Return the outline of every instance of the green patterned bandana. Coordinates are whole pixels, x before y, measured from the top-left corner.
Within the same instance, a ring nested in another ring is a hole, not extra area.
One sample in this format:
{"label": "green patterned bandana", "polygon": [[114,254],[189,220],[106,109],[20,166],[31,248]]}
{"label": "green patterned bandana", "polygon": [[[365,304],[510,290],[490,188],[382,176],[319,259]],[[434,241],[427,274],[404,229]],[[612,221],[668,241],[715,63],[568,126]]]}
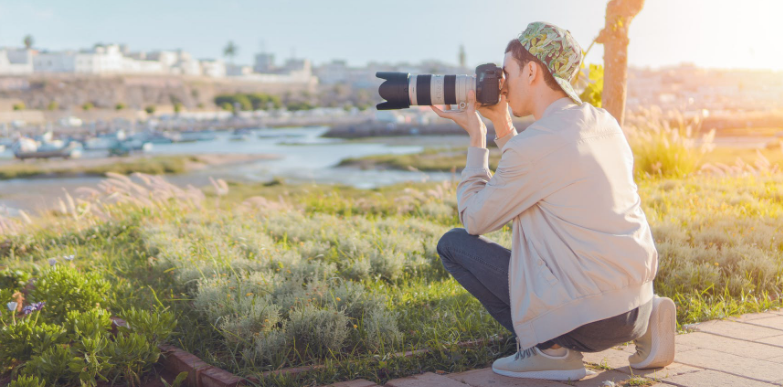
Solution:
{"label": "green patterned bandana", "polygon": [[518,38],[523,47],[543,63],[566,94],[577,103],[582,104],[581,100],[572,87],[570,82],[579,70],[582,59],[582,50],[580,46],[572,36],[569,31],[545,22],[533,22],[520,34]]}

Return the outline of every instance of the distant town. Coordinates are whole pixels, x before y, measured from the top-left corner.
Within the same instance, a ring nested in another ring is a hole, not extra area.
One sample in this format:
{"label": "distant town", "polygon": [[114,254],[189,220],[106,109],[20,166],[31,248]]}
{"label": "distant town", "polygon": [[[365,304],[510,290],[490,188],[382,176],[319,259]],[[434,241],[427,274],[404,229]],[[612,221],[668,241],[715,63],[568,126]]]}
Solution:
{"label": "distant town", "polygon": [[[226,104],[226,96],[241,94],[258,98],[275,94],[275,103],[290,111],[323,108],[350,110],[364,110],[381,101],[376,89],[380,82],[374,74],[379,71],[397,71],[415,73],[472,73],[473,69],[466,65],[466,54],[462,46],[455,52],[455,64],[432,60],[419,63],[369,63],[364,66],[349,66],[346,61],[338,59],[315,65],[305,58],[289,58],[278,62],[272,53],[258,51],[252,64],[233,64],[237,47],[230,41],[223,50],[224,59],[198,59],[185,50],[134,51],[125,44],[96,44],[91,48],[57,51],[35,48],[31,37],[26,37],[22,47],[0,48],[0,122],[19,121],[19,115],[2,113],[26,110],[36,110],[56,112],[34,117],[28,113],[25,120],[30,123],[62,118],[75,113],[88,122],[91,118],[87,110],[110,110],[116,115],[124,108],[135,112],[127,119],[136,118],[143,109],[150,114],[233,110],[232,103]],[[783,73],[766,70],[736,70],[706,69],[686,64],[656,69],[629,68],[627,108],[632,111],[656,106],[663,110],[676,110],[705,117],[753,113],[775,114],[783,108]],[[423,108],[416,111],[384,113],[378,116],[381,120],[410,121],[405,115],[429,116]],[[244,104],[240,110],[266,110],[273,105],[267,101],[263,106]]]}
{"label": "distant town", "polygon": [[[43,74],[124,75],[177,75],[219,78],[229,77],[244,80],[264,83],[306,85],[347,83],[355,87],[370,87],[376,85],[375,71],[394,71],[448,73],[473,71],[464,66],[450,65],[435,61],[429,61],[414,65],[405,63],[396,65],[372,63],[362,68],[350,68],[345,61],[337,60],[314,67],[308,59],[290,58],[278,65],[273,54],[264,52],[257,53],[253,65],[234,64],[220,59],[197,59],[186,51],[180,50],[143,52],[130,50],[125,44],[97,44],[88,49],[56,51],[40,50],[26,47],[0,49],[0,76]],[[237,48],[230,43],[224,50],[227,57],[231,57]]]}

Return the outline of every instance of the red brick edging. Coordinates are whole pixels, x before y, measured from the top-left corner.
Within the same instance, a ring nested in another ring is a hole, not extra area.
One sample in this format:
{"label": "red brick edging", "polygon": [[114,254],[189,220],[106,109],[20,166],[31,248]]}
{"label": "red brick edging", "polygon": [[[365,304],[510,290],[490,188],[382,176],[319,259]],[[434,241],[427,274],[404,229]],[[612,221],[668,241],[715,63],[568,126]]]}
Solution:
{"label": "red brick edging", "polygon": [[[187,372],[188,376],[182,384],[188,387],[237,387],[260,382],[258,378],[252,376],[245,378],[238,376],[220,368],[208,364],[196,356],[180,348],[170,345],[160,345],[159,348],[164,356],[162,362],[165,371],[175,376],[182,372]],[[270,375],[297,374],[307,372],[323,368],[323,365],[309,365],[311,366],[293,367],[271,371],[267,371],[261,374],[262,378]],[[460,347],[471,347],[489,342],[502,341],[505,337],[500,336],[496,338],[474,340],[456,343]],[[395,353],[391,357],[408,357],[432,351],[428,348]]]}

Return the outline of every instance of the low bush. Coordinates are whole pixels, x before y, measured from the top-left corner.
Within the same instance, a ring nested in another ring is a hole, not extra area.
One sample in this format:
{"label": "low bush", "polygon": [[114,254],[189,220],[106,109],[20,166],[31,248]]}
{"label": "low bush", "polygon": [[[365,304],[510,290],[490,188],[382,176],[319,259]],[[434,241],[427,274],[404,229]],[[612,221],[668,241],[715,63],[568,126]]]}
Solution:
{"label": "low bush", "polygon": [[299,354],[308,355],[316,358],[335,357],[339,354],[350,332],[348,325],[349,319],[343,312],[333,309],[320,309],[310,304],[306,304],[296,308],[290,313],[286,331],[289,341]]}
{"label": "low bush", "polygon": [[[169,338],[176,324],[173,313],[163,310],[148,311],[131,308],[119,313],[128,322],[128,326],[120,328],[116,337],[111,334],[112,322],[109,310],[116,304],[109,283],[96,272],[85,273],[71,266],[55,264],[42,270],[34,279],[29,273],[5,272],[3,284],[8,288],[0,289],[0,298],[17,296],[3,316],[0,332],[0,366],[3,371],[11,370],[20,376],[14,381],[15,385],[31,385],[96,386],[99,381],[137,386],[158,360],[160,352],[157,346]],[[31,288],[29,301],[15,290],[21,287],[25,278],[24,287]],[[24,303],[20,312],[16,308]]]}
{"label": "low bush", "polygon": [[60,324],[64,322],[68,312],[75,311],[82,312],[98,308],[102,305],[107,305],[111,304],[110,284],[97,273],[93,272],[85,273],[68,266],[55,266],[45,270],[35,282],[35,286],[29,295],[33,302],[46,302],[47,306],[41,311],[45,320]]}

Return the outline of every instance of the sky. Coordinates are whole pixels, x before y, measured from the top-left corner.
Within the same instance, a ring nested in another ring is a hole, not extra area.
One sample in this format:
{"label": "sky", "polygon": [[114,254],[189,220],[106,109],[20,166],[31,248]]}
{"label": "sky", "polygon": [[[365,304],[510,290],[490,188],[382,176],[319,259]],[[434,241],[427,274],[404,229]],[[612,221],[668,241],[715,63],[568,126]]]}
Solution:
{"label": "sky", "polygon": [[[487,0],[483,1],[453,0],[448,1],[402,0],[384,2],[365,0],[211,0],[137,0],[131,1],[63,0],[0,0],[0,46],[19,47],[25,34],[33,35],[36,48],[52,50],[87,48],[98,42],[127,44],[132,51],[184,49],[198,58],[222,58],[222,49],[230,39],[239,47],[234,63],[252,64],[254,55],[263,48],[274,54],[278,63],[289,57],[306,58],[318,64],[341,58],[353,66],[362,66],[369,62],[416,62],[432,59],[456,64],[459,46],[464,45],[470,67],[487,62],[501,63],[506,44],[520,33],[530,21],[547,21],[568,29],[585,50],[604,25],[606,0]],[[783,0],[647,0],[644,8],[632,23],[630,30],[629,63],[633,66],[656,68],[685,62],[708,68],[742,68],[783,70],[783,21]],[[602,63],[603,47],[596,44],[585,59],[586,63]]]}

